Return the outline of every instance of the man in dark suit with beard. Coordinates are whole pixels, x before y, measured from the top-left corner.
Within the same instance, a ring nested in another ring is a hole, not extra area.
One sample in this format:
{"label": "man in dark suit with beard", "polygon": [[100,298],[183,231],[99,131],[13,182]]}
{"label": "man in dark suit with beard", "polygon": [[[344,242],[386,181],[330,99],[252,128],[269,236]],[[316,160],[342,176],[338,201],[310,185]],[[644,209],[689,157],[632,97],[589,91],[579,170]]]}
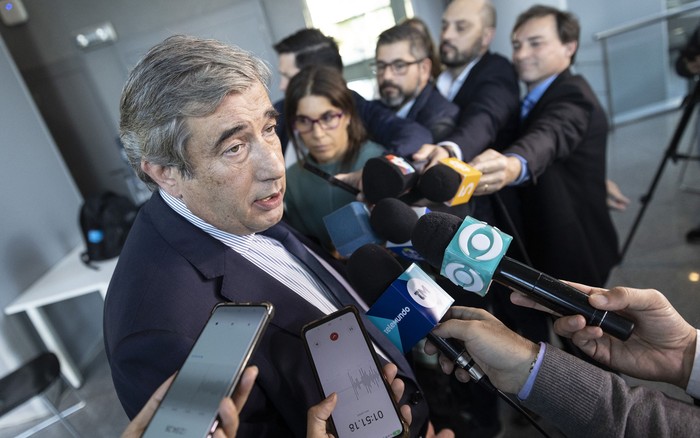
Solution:
{"label": "man in dark suit with beard", "polygon": [[460,107],[460,116],[456,129],[441,143],[457,146],[463,160],[468,161],[487,148],[509,144],[517,128],[517,117],[519,89],[515,72],[509,60],[488,50],[495,32],[496,20],[496,12],[490,0],[455,0],[449,3],[442,16],[442,30],[440,38],[440,58],[446,70],[437,78],[436,84],[442,95]]}
{"label": "man in dark suit with beard", "polygon": [[523,100],[519,138],[500,152],[489,149],[473,160],[472,164],[484,173],[475,192],[476,195],[490,194],[508,185],[517,185],[521,201],[526,248],[535,267],[555,277],[597,286],[604,286],[612,267],[619,261],[617,236],[606,203],[606,147],[608,127],[604,111],[585,79],[569,71],[578,47],[579,25],[575,17],[568,13],[547,6],[534,6],[518,17],[512,34],[513,62],[528,91]]}
{"label": "man in dark suit with beard", "polygon": [[428,36],[409,24],[401,24],[385,30],[378,36],[374,65],[380,96],[379,102],[396,113],[400,117],[415,121],[430,130],[435,142],[439,142],[453,131],[459,111],[459,107],[445,98],[435,87],[431,76],[433,55],[430,51]]}

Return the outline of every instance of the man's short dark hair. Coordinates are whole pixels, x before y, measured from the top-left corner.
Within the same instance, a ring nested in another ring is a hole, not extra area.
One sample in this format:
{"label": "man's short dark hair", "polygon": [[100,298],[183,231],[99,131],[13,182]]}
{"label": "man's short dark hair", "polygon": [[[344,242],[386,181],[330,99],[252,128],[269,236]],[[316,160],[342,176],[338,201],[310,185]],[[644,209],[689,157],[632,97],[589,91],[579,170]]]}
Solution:
{"label": "man's short dark hair", "polygon": [[322,65],[332,67],[342,72],[343,68],[343,63],[340,55],[338,46],[333,38],[325,35],[318,29],[313,28],[302,29],[276,43],[273,47],[278,55],[289,53],[294,54],[296,67],[300,69],[310,65]]}
{"label": "man's short dark hair", "polygon": [[404,41],[409,42],[410,52],[417,60],[432,56],[429,47],[429,41],[427,41],[427,36],[415,27],[409,24],[399,24],[384,31],[378,36],[377,47],[384,45],[392,44]]}
{"label": "man's short dark hair", "polygon": [[513,33],[526,22],[532,19],[545,17],[551,15],[555,18],[558,36],[562,43],[577,42],[576,50],[572,55],[570,64],[574,63],[580,35],[580,25],[578,19],[571,13],[547,6],[541,5],[535,5],[530,8],[518,16],[513,29]]}

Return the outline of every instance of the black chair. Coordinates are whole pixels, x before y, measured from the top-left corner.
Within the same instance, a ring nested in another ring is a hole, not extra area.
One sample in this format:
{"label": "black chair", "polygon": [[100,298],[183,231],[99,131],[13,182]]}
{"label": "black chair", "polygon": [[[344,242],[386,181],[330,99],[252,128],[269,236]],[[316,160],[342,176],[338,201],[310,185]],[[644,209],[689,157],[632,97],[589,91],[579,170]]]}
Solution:
{"label": "black chair", "polygon": [[69,415],[85,406],[85,402],[76,391],[72,391],[79,402],[60,412],[57,406],[48,399],[47,392],[55,382],[63,382],[67,388],[73,388],[63,380],[60,371],[60,364],[55,354],[50,352],[41,354],[23,365],[16,370],[0,379],[0,416],[3,416],[36,396],[40,397],[46,407],[54,414],[49,418],[34,426],[15,438],[28,437],[59,421],[74,438],[80,436],[65,418]]}

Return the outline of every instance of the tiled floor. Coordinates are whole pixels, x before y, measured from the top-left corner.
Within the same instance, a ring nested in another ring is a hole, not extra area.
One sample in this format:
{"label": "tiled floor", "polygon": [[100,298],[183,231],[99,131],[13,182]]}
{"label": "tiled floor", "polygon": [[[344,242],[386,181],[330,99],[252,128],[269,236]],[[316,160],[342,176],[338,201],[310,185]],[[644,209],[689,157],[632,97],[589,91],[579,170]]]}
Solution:
{"label": "tiled floor", "polygon": [[[688,245],[683,238],[688,229],[700,225],[700,164],[684,162],[674,163],[669,160],[622,264],[614,269],[608,285],[625,285],[643,288],[654,288],[663,291],[686,319],[695,326],[700,326],[700,283],[691,281],[692,273],[700,272],[700,245]],[[640,207],[639,197],[647,193],[654,174],[661,163],[680,113],[676,112],[617,128],[610,134],[609,151],[609,175],[632,201],[627,211],[612,213],[619,233],[621,245],[625,242],[632,224]],[[80,392],[88,401],[87,407],[70,417],[70,421],[84,437],[118,437],[127,421],[114,393],[105,356],[101,352],[85,370],[86,382]],[[540,437],[539,433],[521,421],[510,407],[504,404],[501,411],[506,425],[500,436],[511,437]],[[54,426],[37,437],[62,437],[67,435],[60,426]],[[689,127],[680,148],[686,151],[694,130],[694,120]],[[682,391],[663,385],[654,385],[678,397],[685,397]],[[16,435],[17,429],[0,430],[0,437],[10,437]],[[684,165],[688,166],[682,185],[679,176]],[[554,437],[558,434],[545,426]],[[681,189],[681,185],[697,190]]]}

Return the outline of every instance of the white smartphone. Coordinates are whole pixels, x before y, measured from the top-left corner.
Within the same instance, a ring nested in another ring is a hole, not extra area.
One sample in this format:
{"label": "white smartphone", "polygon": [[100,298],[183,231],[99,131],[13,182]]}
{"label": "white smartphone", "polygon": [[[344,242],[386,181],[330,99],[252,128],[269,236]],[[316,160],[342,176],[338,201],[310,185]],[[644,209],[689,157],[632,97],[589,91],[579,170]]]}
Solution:
{"label": "white smartphone", "polygon": [[208,320],[143,434],[143,438],[172,437],[185,437],[202,438],[210,436],[218,425],[218,407],[221,400],[231,395],[247,363],[274,313],[272,303],[221,303],[214,307]]}
{"label": "white smartphone", "polygon": [[334,436],[339,438],[362,437],[389,437],[404,436],[407,431],[373,348],[355,307],[349,306],[305,326],[302,331],[307,351],[313,363],[315,375],[325,397],[334,392],[338,394],[338,400],[331,417]]}

